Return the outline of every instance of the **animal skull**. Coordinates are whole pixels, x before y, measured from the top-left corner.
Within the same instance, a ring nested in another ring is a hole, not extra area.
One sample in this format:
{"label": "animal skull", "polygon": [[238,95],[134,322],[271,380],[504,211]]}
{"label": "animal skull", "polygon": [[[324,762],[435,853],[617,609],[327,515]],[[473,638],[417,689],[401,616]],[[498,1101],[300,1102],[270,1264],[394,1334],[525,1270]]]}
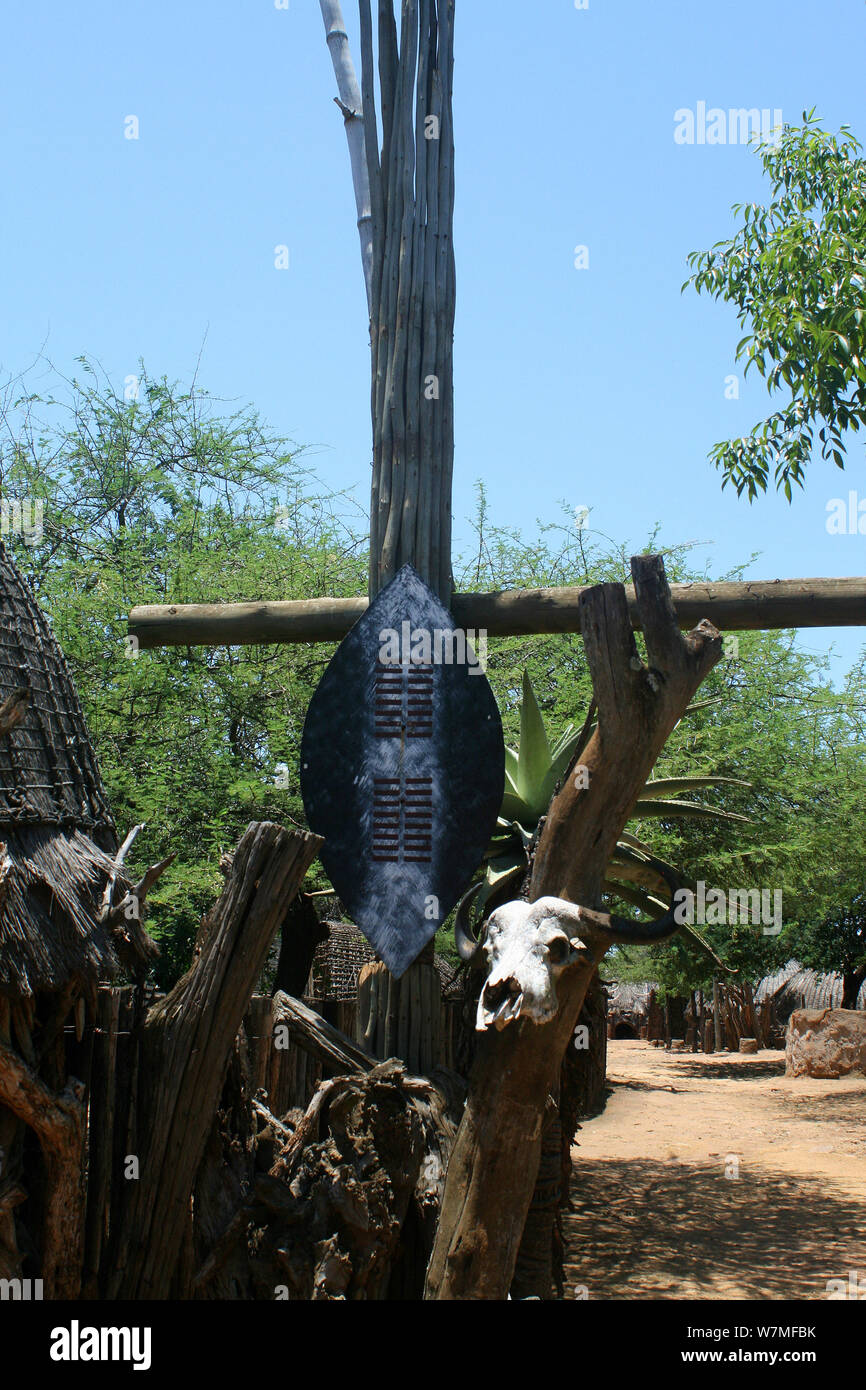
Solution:
{"label": "animal skull", "polygon": [[578,912],[574,905],[553,897],[545,897],[532,904],[520,900],[507,903],[493,912],[487,922],[483,945],[488,965],[488,974],[479,999],[475,1028],[482,1032],[493,1026],[500,1030],[519,1017],[529,1017],[536,1023],[548,1023],[555,1015],[558,1006],[556,984],[563,971],[579,959],[579,952],[585,952],[585,945],[576,935]]}
{"label": "animal skull", "polygon": [[483,925],[477,940],[470,926],[472,905],[483,884],[478,881],[462,898],[455,917],[455,944],[462,960],[473,967],[486,966],[488,973],[478,1004],[476,1030],[501,1029],[522,1016],[540,1024],[552,1020],[558,1009],[556,984],[563,972],[578,962],[596,962],[610,945],[660,942],[677,932],[679,925],[675,906],[678,881],[669,866],[647,854],[634,854],[635,861],[655,868],[671,890],[671,906],[653,922],[638,922],[578,905],[558,897],[544,896],[531,903],[517,899],[495,909]]}

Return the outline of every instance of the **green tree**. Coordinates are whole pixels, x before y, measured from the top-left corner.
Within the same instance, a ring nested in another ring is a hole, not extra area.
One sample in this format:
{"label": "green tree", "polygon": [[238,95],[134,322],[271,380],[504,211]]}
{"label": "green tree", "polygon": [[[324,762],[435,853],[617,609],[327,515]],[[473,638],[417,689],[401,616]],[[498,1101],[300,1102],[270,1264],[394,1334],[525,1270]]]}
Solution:
{"label": "green tree", "polygon": [[54,395],[7,400],[0,451],[0,485],[5,496],[43,500],[44,540],[34,547],[18,536],[8,538],[50,618],[76,680],[121,835],[135,822],[147,824],[134,849],[138,868],[176,851],[179,857],[150,898],[149,928],[161,942],[160,983],[167,984],[185,967],[200,918],[221,887],[219,862],[252,818],[304,822],[298,783],[298,748],[306,707],[333,649],[322,647],[172,648],[135,654],[126,637],[126,617],[135,604],[349,595],[363,591],[366,579],[364,534],[356,535],[350,501],[330,494],[301,465],[301,453],[270,433],[252,410],[229,411],[198,388],[182,389],[141,371],[135,400],[125,400],[93,365],[82,360],[81,379],[62,384]]}
{"label": "green tree", "polygon": [[[659,763],[658,775],[678,770],[695,759],[749,781],[749,789],[726,788],[725,805],[751,817],[747,827],[715,822],[645,825],[642,830],[664,856],[684,865],[691,876],[723,889],[762,887],[782,893],[782,931],[776,936],[750,924],[704,926],[704,934],[724,961],[746,978],[754,980],[792,957],[822,969],[845,969],[844,934],[829,926],[855,903],[866,878],[866,846],[856,830],[866,798],[866,749],[861,732],[866,712],[863,657],[841,692],[827,682],[826,662],[798,648],[788,633],[741,634],[739,654],[712,673],[702,693],[713,701],[677,729]],[[677,995],[710,985],[713,964],[693,951],[685,940],[676,939],[669,951],[630,952],[614,964],[623,978],[655,979]],[[809,943],[822,922],[822,956]]]}
{"label": "green tree", "polygon": [[[126,616],[135,604],[352,595],[366,588],[367,560],[361,508],[325,489],[302,465],[302,453],[271,434],[251,410],[230,411],[195,387],[184,389],[141,373],[137,399],[128,402],[87,362],[80,379],[47,396],[7,401],[0,447],[0,484],[5,495],[44,500],[44,543],[9,538],[56,630],[79,688],[121,834],[135,823],[147,823],[136,844],[137,868],[177,850],[178,860],[154,892],[149,925],[162,944],[161,983],[169,983],[187,964],[198,921],[220,888],[219,861],[253,817],[304,823],[297,774],[300,735],[309,700],[334,649],[321,645],[165,649],[133,655],[126,639]],[[866,668],[861,661],[842,692],[832,690],[821,662],[798,647],[791,633],[741,634],[738,651],[711,674],[695,710],[674,732],[655,770],[658,777],[722,775],[752,784],[717,788],[707,803],[750,817],[750,825],[649,818],[632,826],[656,853],[711,884],[783,888],[786,924],[781,939],[748,929],[707,929],[720,956],[751,975],[800,949],[799,933],[847,903],[866,876],[866,850],[850,830],[863,803],[866,718]],[[629,581],[629,549],[577,527],[570,511],[530,535],[491,525],[482,488],[475,520],[476,543],[454,563],[458,589]],[[518,743],[524,671],[528,670],[551,743],[585,717],[592,691],[581,640],[577,634],[504,638],[492,641],[488,669],[510,745]],[[646,977],[706,984],[712,966],[708,956],[679,941],[643,965]],[[685,546],[664,551],[673,581],[700,577]],[[845,894],[833,868],[846,845]],[[319,868],[313,886],[328,886]]]}
{"label": "green tree", "polygon": [[768,204],[735,205],[732,212],[743,221],[734,237],[688,257],[694,272],[686,284],[736,305],[740,323],[750,329],[737,345],[736,357],[764,377],[769,394],[782,390],[791,398],[744,437],[715,444],[710,455],[724,479],[751,500],[766,490],[771,470],[777,487],[791,500],[793,484],[802,486],[817,428],[822,457],[844,468],[847,433],[866,423],[866,363],[864,359],[864,311],[866,307],[866,167],[859,144],[845,125],[837,136],[821,130],[813,112],[803,113],[803,127],[785,126],[777,143],[759,143],[758,151],[773,194]]}

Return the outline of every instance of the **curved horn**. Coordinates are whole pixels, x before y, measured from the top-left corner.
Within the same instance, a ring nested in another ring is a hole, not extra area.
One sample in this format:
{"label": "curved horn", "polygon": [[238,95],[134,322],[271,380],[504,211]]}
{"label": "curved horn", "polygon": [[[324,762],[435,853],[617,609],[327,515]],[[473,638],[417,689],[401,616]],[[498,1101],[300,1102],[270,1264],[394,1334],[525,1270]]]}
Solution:
{"label": "curved horn", "polygon": [[592,933],[611,944],[653,944],[667,939],[678,931],[681,923],[677,921],[675,895],[681,885],[666,864],[649,855],[636,857],[656,870],[665,881],[671,891],[671,902],[667,911],[657,920],[650,922],[634,922],[613,914],[595,911],[581,906],[578,910],[579,917]]}
{"label": "curved horn", "polygon": [[484,881],[479,879],[464,895],[457,906],[454,927],[455,945],[461,960],[471,966],[479,966],[483,964],[483,944],[472,935],[470,923],[473,903]]}

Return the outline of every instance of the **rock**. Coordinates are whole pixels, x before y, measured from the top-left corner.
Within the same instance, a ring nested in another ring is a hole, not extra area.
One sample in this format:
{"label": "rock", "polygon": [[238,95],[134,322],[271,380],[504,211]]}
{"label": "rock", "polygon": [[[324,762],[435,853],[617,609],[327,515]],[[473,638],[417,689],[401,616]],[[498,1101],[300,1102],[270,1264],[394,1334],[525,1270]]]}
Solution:
{"label": "rock", "polygon": [[809,1076],[819,1078],[835,1078],[853,1073],[866,1075],[866,1010],[832,1009],[816,1010],[803,1009],[792,1012],[786,1036],[786,1074],[793,1076]]}
{"label": "rock", "polygon": [[744,1037],[739,1040],[739,1052],[742,1054],[753,1054],[759,1052],[759,1044],[757,1039]]}
{"label": "rock", "polygon": [[674,1052],[681,1052],[685,1050],[685,1039],[672,1039],[671,1041],[670,1050]]}

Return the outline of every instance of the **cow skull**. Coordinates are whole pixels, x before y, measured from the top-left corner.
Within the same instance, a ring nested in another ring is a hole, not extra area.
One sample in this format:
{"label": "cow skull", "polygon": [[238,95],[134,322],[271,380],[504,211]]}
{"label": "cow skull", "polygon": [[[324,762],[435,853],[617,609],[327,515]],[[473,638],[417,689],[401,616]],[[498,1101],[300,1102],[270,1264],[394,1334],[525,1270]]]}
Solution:
{"label": "cow skull", "polygon": [[546,897],[533,904],[521,901],[507,903],[493,912],[487,922],[483,944],[489,970],[478,1003],[476,1029],[483,1032],[491,1026],[501,1029],[520,1016],[529,1017],[536,1023],[545,1023],[554,1017],[557,1007],[556,983],[564,970],[577,961],[579,952],[587,955],[584,943],[575,935],[571,939],[566,929],[562,909],[570,909],[572,932],[576,932],[577,921],[574,907],[557,898]]}
{"label": "cow skull", "polygon": [[[653,923],[639,923],[577,905],[557,897],[545,896],[531,903],[516,899],[497,908],[485,922],[478,940],[473,935],[469,925],[472,903],[481,885],[476,883],[459,903],[455,924],[455,942],[461,958],[472,966],[486,967],[488,973],[477,1005],[476,1030],[501,1029],[523,1016],[540,1025],[553,1020],[558,1008],[557,983],[564,971],[581,962],[588,964],[598,959],[608,944],[657,942],[677,931],[673,902],[666,913]],[[652,859],[673,892],[677,886],[666,867]]]}

